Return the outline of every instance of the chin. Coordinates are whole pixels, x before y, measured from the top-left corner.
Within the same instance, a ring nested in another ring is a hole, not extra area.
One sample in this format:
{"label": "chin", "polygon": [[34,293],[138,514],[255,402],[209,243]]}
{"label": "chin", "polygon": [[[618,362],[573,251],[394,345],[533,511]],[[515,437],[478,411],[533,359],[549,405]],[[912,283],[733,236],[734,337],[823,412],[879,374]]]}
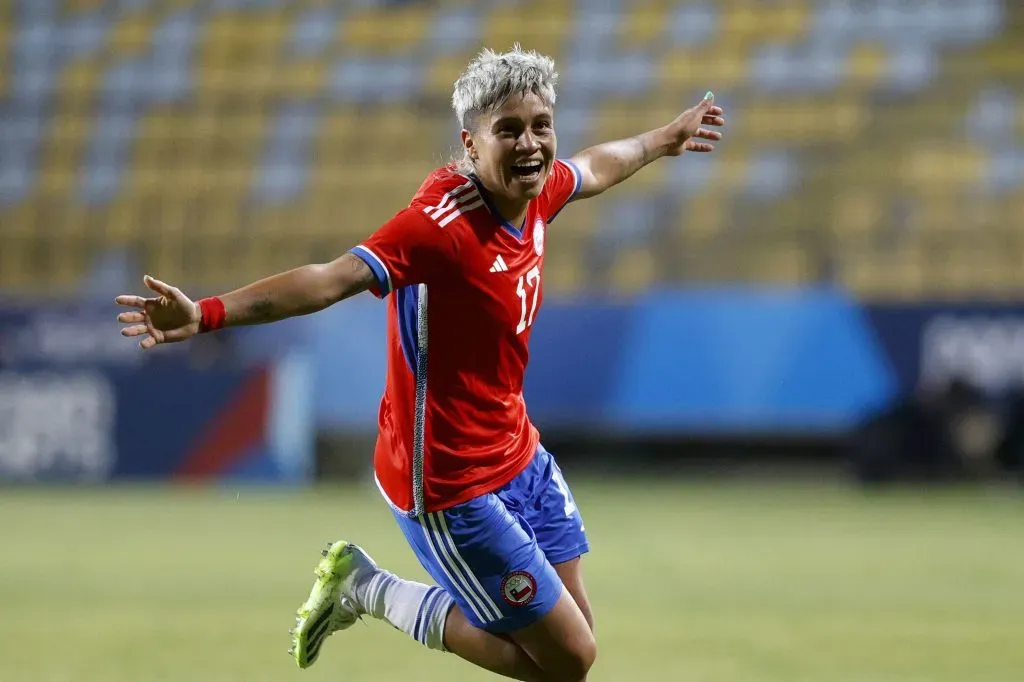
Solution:
{"label": "chin", "polygon": [[524,189],[523,193],[524,197],[532,199],[537,197],[543,192],[544,182],[538,182],[532,186]]}

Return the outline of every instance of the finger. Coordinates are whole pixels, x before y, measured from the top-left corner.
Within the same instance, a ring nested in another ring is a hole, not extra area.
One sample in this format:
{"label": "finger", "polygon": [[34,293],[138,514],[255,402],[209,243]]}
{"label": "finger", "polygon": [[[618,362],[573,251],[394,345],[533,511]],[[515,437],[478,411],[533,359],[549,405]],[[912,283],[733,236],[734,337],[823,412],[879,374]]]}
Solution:
{"label": "finger", "polygon": [[722,139],[722,133],[718,131],[709,130],[701,128],[696,132],[695,137],[717,141]]}
{"label": "finger", "polygon": [[163,332],[163,342],[175,342],[184,340],[192,336],[192,332],[186,327],[176,329]]}
{"label": "finger", "polygon": [[142,308],[144,307],[147,299],[139,296],[129,295],[122,295],[115,298],[115,303],[121,305]]}
{"label": "finger", "polygon": [[700,152],[704,153],[714,151],[714,146],[708,143],[688,141],[686,147],[687,151]]}
{"label": "finger", "polygon": [[152,319],[147,316],[145,324],[147,331],[153,342],[150,346],[164,342],[166,338],[166,333],[155,328],[153,324]]}
{"label": "finger", "polygon": [[139,345],[143,350],[147,350],[153,348],[158,342],[153,336],[149,336],[142,340]]}
{"label": "finger", "polygon": [[162,295],[170,298],[174,298],[174,288],[167,284],[148,275],[145,275],[144,280],[147,287],[156,292]]}
{"label": "finger", "polygon": [[709,90],[705,95],[701,103],[707,110],[712,107],[714,103],[714,96],[713,92]]}
{"label": "finger", "polygon": [[719,116],[704,115],[702,119],[701,123],[705,125],[721,126],[725,126],[725,119]]}
{"label": "finger", "polygon": [[125,312],[118,315],[118,322],[125,323],[139,323],[145,321],[145,314],[141,312]]}
{"label": "finger", "polygon": [[722,107],[716,105],[712,106],[707,110],[706,115],[715,116],[719,116],[724,113]]}
{"label": "finger", "polygon": [[120,333],[126,337],[133,337],[150,333],[148,328],[144,323],[123,328]]}

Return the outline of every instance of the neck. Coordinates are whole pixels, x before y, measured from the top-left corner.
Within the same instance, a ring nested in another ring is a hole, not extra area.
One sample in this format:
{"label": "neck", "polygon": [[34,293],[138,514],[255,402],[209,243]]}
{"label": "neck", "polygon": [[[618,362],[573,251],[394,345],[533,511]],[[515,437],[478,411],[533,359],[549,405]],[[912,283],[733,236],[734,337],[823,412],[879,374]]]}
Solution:
{"label": "neck", "polygon": [[492,193],[493,203],[499,212],[502,218],[510,223],[515,227],[520,228],[527,215],[529,200],[524,202],[517,200],[513,201],[496,196]]}
{"label": "neck", "polygon": [[512,200],[504,197],[500,194],[493,191],[488,185],[485,179],[481,177],[477,173],[476,177],[488,194],[491,204],[498,212],[501,219],[507,221],[517,228],[520,228],[527,215],[529,204],[529,199],[523,200]]}

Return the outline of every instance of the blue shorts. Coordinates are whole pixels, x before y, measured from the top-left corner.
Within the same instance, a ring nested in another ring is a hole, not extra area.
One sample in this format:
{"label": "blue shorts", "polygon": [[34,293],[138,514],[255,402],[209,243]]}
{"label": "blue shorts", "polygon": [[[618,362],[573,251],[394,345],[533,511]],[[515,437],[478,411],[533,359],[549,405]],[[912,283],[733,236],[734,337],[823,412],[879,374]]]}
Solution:
{"label": "blue shorts", "polygon": [[580,556],[590,550],[582,519],[554,457],[539,445],[535,456],[526,469],[504,487],[442,511],[411,518],[395,513],[398,523],[422,565],[438,584],[448,592],[473,624],[490,632],[505,634],[536,622],[553,608],[563,592],[563,585],[553,566]]}

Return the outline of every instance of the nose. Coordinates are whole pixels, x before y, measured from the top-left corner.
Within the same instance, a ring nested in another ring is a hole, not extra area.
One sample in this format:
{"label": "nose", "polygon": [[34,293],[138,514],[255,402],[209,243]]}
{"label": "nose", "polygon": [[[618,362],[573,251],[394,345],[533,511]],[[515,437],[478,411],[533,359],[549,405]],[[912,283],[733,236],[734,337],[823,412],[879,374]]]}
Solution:
{"label": "nose", "polygon": [[540,145],[536,136],[528,128],[520,137],[518,141],[519,151],[533,152],[539,149]]}

